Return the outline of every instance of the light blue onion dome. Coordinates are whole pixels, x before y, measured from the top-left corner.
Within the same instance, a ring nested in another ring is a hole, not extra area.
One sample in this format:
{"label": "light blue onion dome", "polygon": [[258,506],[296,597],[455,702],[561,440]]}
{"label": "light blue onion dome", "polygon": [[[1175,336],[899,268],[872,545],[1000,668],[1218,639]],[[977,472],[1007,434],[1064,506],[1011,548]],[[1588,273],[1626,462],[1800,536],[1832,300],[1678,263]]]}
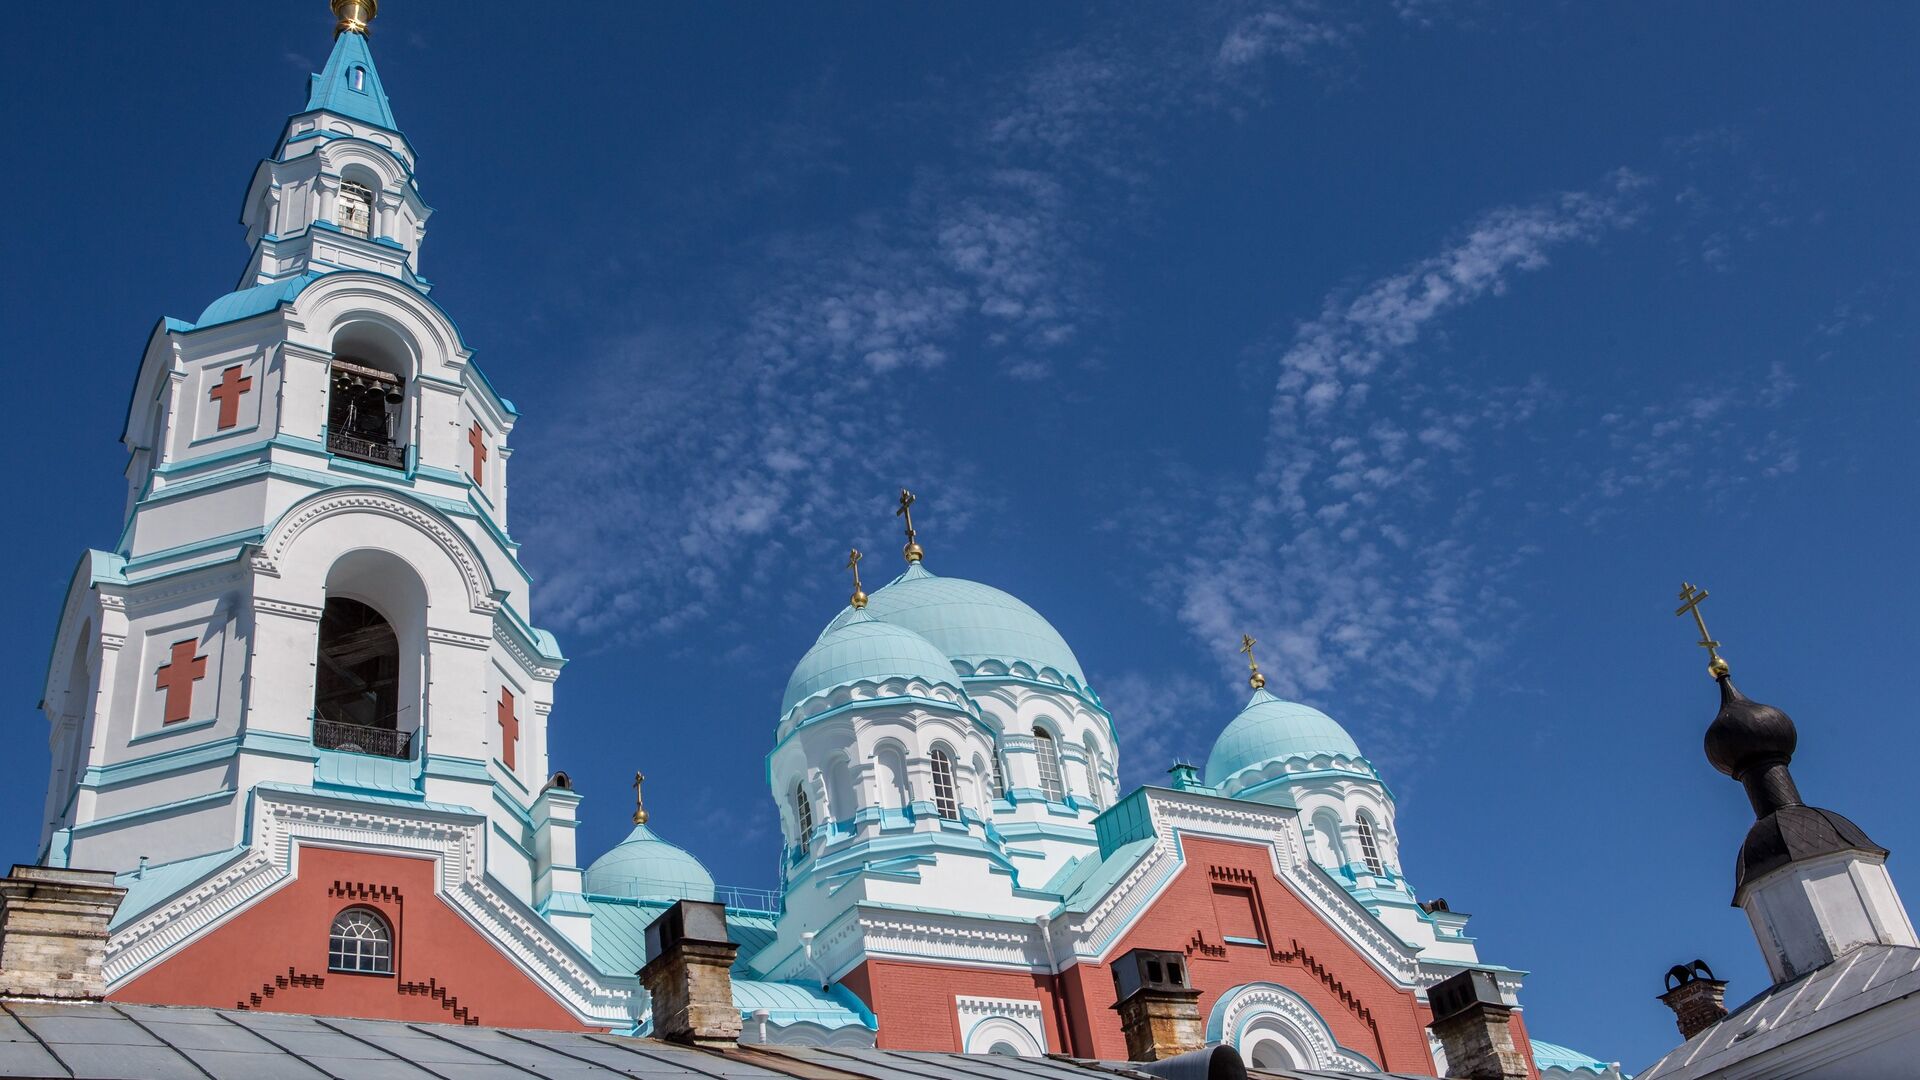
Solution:
{"label": "light blue onion dome", "polygon": [[[915,562],[900,577],[872,594],[864,614],[912,631],[931,643],[968,673],[985,663],[1024,664],[1041,673],[1050,671],[1077,689],[1085,689],[1086,680],[1077,658],[1057,630],[1032,607],[1002,590],[965,579],[939,577]],[[847,609],[826,628],[829,634],[853,618],[853,609]]]}
{"label": "light blue onion dome", "polygon": [[959,690],[958,677],[946,654],[922,636],[898,624],[876,620],[864,612],[853,611],[830,627],[801,659],[791,675],[782,702],[781,713],[783,717],[798,704],[822,692],[862,682],[880,683],[892,679],[917,679],[931,685],[947,685]]}
{"label": "light blue onion dome", "polygon": [[1612,1065],[1565,1046],[1530,1037],[1535,1065],[1539,1070],[1558,1069],[1568,1073],[1589,1072],[1599,1075],[1607,1074]]}
{"label": "light blue onion dome", "polygon": [[593,862],[585,873],[584,889],[589,894],[637,899],[671,901],[681,899],[712,901],[716,898],[714,879],[699,860],[683,849],[661,839],[643,823],[637,825],[622,842]]}
{"label": "light blue onion dome", "polygon": [[1278,760],[1322,755],[1352,758],[1363,757],[1349,733],[1329,716],[1307,705],[1281,700],[1263,689],[1255,691],[1248,703],[1216,740],[1205,767],[1205,782],[1216,787],[1245,770]]}

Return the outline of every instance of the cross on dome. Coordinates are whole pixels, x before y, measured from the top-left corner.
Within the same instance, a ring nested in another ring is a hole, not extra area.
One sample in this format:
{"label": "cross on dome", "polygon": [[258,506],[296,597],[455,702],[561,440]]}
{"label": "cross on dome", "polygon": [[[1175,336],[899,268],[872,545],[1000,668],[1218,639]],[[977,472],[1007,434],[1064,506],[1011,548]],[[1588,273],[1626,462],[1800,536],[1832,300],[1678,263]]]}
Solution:
{"label": "cross on dome", "polygon": [[1266,683],[1266,679],[1259,669],[1257,661],[1254,656],[1253,648],[1258,640],[1243,632],[1240,651],[1248,657],[1250,671],[1249,684],[1255,690],[1263,689]]}
{"label": "cross on dome", "polygon": [[1711,657],[1709,667],[1710,674],[1717,679],[1726,676],[1730,670],[1730,666],[1717,652],[1720,643],[1710,635],[1699,607],[1710,595],[1704,588],[1698,588],[1690,583],[1684,582],[1678,596],[1682,604],[1674,611],[1677,617],[1692,613],[1702,638],[1697,644],[1707,649]]}
{"label": "cross on dome", "polygon": [[917,501],[917,497],[903,486],[900,493],[896,516],[903,517],[907,542],[903,550],[903,555],[909,564],[918,564],[924,559],[924,551],[917,541],[917,532],[914,527],[911,512],[912,505]]}

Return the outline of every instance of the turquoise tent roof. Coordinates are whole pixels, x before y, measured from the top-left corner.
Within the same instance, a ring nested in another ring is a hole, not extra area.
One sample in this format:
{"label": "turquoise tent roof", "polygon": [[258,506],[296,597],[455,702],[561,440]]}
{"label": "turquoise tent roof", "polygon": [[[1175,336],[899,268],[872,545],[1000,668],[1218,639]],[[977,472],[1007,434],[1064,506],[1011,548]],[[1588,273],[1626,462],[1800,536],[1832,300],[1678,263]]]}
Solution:
{"label": "turquoise tent roof", "polygon": [[[1037,669],[1050,669],[1082,688],[1087,682],[1077,659],[1058,631],[1028,604],[997,588],[964,579],[939,577],[916,562],[905,573],[871,595],[866,613],[872,617],[911,630],[927,640],[953,660],[973,666],[991,660],[1006,663],[1024,662]],[[828,633],[852,619],[852,609],[847,609],[828,626]]]}
{"label": "turquoise tent roof", "polygon": [[1217,739],[1206,763],[1205,781],[1215,787],[1245,769],[1279,759],[1324,755],[1357,758],[1363,757],[1350,734],[1329,716],[1307,705],[1281,700],[1263,689],[1256,690],[1249,702]]}
{"label": "turquoise tent roof", "polygon": [[1561,1045],[1530,1037],[1535,1066],[1540,1069],[1556,1068],[1568,1071],[1590,1071],[1600,1075],[1608,1071],[1610,1064]]}
{"label": "turquoise tent roof", "polygon": [[194,324],[195,328],[203,328],[239,320],[270,311],[282,304],[292,302],[305,287],[323,275],[316,272],[309,272],[294,277],[238,290],[221,296],[207,306]]}
{"label": "turquoise tent roof", "polygon": [[365,35],[355,32],[343,32],[338,35],[323,71],[312,76],[309,98],[305,111],[325,110],[391,130],[397,130],[391,108],[374,65]]}
{"label": "turquoise tent roof", "polygon": [[946,655],[927,640],[909,629],[856,612],[827,631],[801,659],[791,676],[781,703],[782,717],[796,705],[821,692],[863,681],[879,682],[892,678],[917,678],[932,684],[946,684],[958,688],[958,678]]}
{"label": "turquoise tent roof", "polygon": [[594,862],[585,872],[585,891],[598,895],[642,899],[714,901],[715,897],[714,879],[701,863],[687,851],[661,839],[644,824],[638,824],[623,841]]}

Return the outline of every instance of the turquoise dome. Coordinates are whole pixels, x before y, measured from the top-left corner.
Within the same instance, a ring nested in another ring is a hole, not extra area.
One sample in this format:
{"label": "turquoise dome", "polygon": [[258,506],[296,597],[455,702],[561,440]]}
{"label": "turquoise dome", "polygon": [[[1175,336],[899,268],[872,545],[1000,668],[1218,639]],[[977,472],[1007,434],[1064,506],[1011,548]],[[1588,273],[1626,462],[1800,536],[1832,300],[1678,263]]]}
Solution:
{"label": "turquoise dome", "polygon": [[1206,764],[1205,781],[1216,787],[1245,769],[1281,759],[1323,755],[1361,758],[1360,750],[1348,732],[1333,719],[1310,706],[1282,700],[1263,690],[1257,690],[1244,708],[1217,738]]}
{"label": "turquoise dome", "polygon": [[671,901],[681,899],[712,901],[716,898],[714,880],[702,864],[687,851],[661,839],[644,824],[638,824],[623,841],[598,859],[586,871],[584,888],[587,893],[604,896]]}
{"label": "turquoise dome", "polygon": [[[975,668],[985,661],[1023,662],[1036,669],[1050,669],[1080,689],[1087,683],[1077,658],[1057,630],[1032,608],[1010,594],[984,584],[957,578],[941,578],[917,562],[892,582],[872,594],[864,614],[914,632],[953,660]],[[853,614],[850,608],[829,625],[826,634],[847,623]]]}
{"label": "turquoise dome", "polygon": [[831,626],[802,658],[791,675],[781,705],[782,717],[796,705],[819,693],[858,682],[879,682],[894,678],[915,678],[931,684],[944,684],[958,688],[958,680],[951,662],[941,650],[913,631],[893,623],[876,620],[861,612],[855,612]]}

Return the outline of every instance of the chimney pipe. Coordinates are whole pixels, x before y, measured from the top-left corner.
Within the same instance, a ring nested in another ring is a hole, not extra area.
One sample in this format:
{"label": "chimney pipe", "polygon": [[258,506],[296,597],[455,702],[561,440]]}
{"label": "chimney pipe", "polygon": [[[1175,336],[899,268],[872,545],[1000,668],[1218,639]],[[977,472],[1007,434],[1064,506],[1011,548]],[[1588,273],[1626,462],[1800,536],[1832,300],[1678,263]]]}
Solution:
{"label": "chimney pipe", "polygon": [[1112,966],[1117,1000],[1113,1008],[1119,1012],[1130,1060],[1138,1062],[1160,1061],[1205,1047],[1205,1029],[1198,1006],[1200,992],[1190,987],[1184,952],[1134,949],[1118,958]]}
{"label": "chimney pipe", "polygon": [[1666,975],[1667,990],[1658,998],[1675,1013],[1677,1027],[1683,1039],[1688,1039],[1716,1023],[1727,1015],[1724,999],[1725,982],[1714,978],[1712,971],[1703,961],[1697,959],[1690,964],[1673,966]]}
{"label": "chimney pipe", "polygon": [[736,1046],[742,1031],[742,1015],[733,1000],[730,971],[739,949],[728,938],[723,904],[682,899],[647,926],[647,962],[637,976],[652,998],[652,1037],[684,1044],[709,1047]]}
{"label": "chimney pipe", "polygon": [[1433,986],[1427,995],[1434,1018],[1429,1027],[1442,1044],[1450,1076],[1471,1080],[1527,1080],[1532,1074],[1529,1064],[1514,1043],[1510,1027],[1512,1008],[1506,1004],[1493,973],[1479,969],[1467,969]]}
{"label": "chimney pipe", "polygon": [[10,875],[0,881],[0,997],[14,997],[101,1000],[105,990],[103,967],[110,922],[127,891],[114,885],[113,872],[15,864]]}

